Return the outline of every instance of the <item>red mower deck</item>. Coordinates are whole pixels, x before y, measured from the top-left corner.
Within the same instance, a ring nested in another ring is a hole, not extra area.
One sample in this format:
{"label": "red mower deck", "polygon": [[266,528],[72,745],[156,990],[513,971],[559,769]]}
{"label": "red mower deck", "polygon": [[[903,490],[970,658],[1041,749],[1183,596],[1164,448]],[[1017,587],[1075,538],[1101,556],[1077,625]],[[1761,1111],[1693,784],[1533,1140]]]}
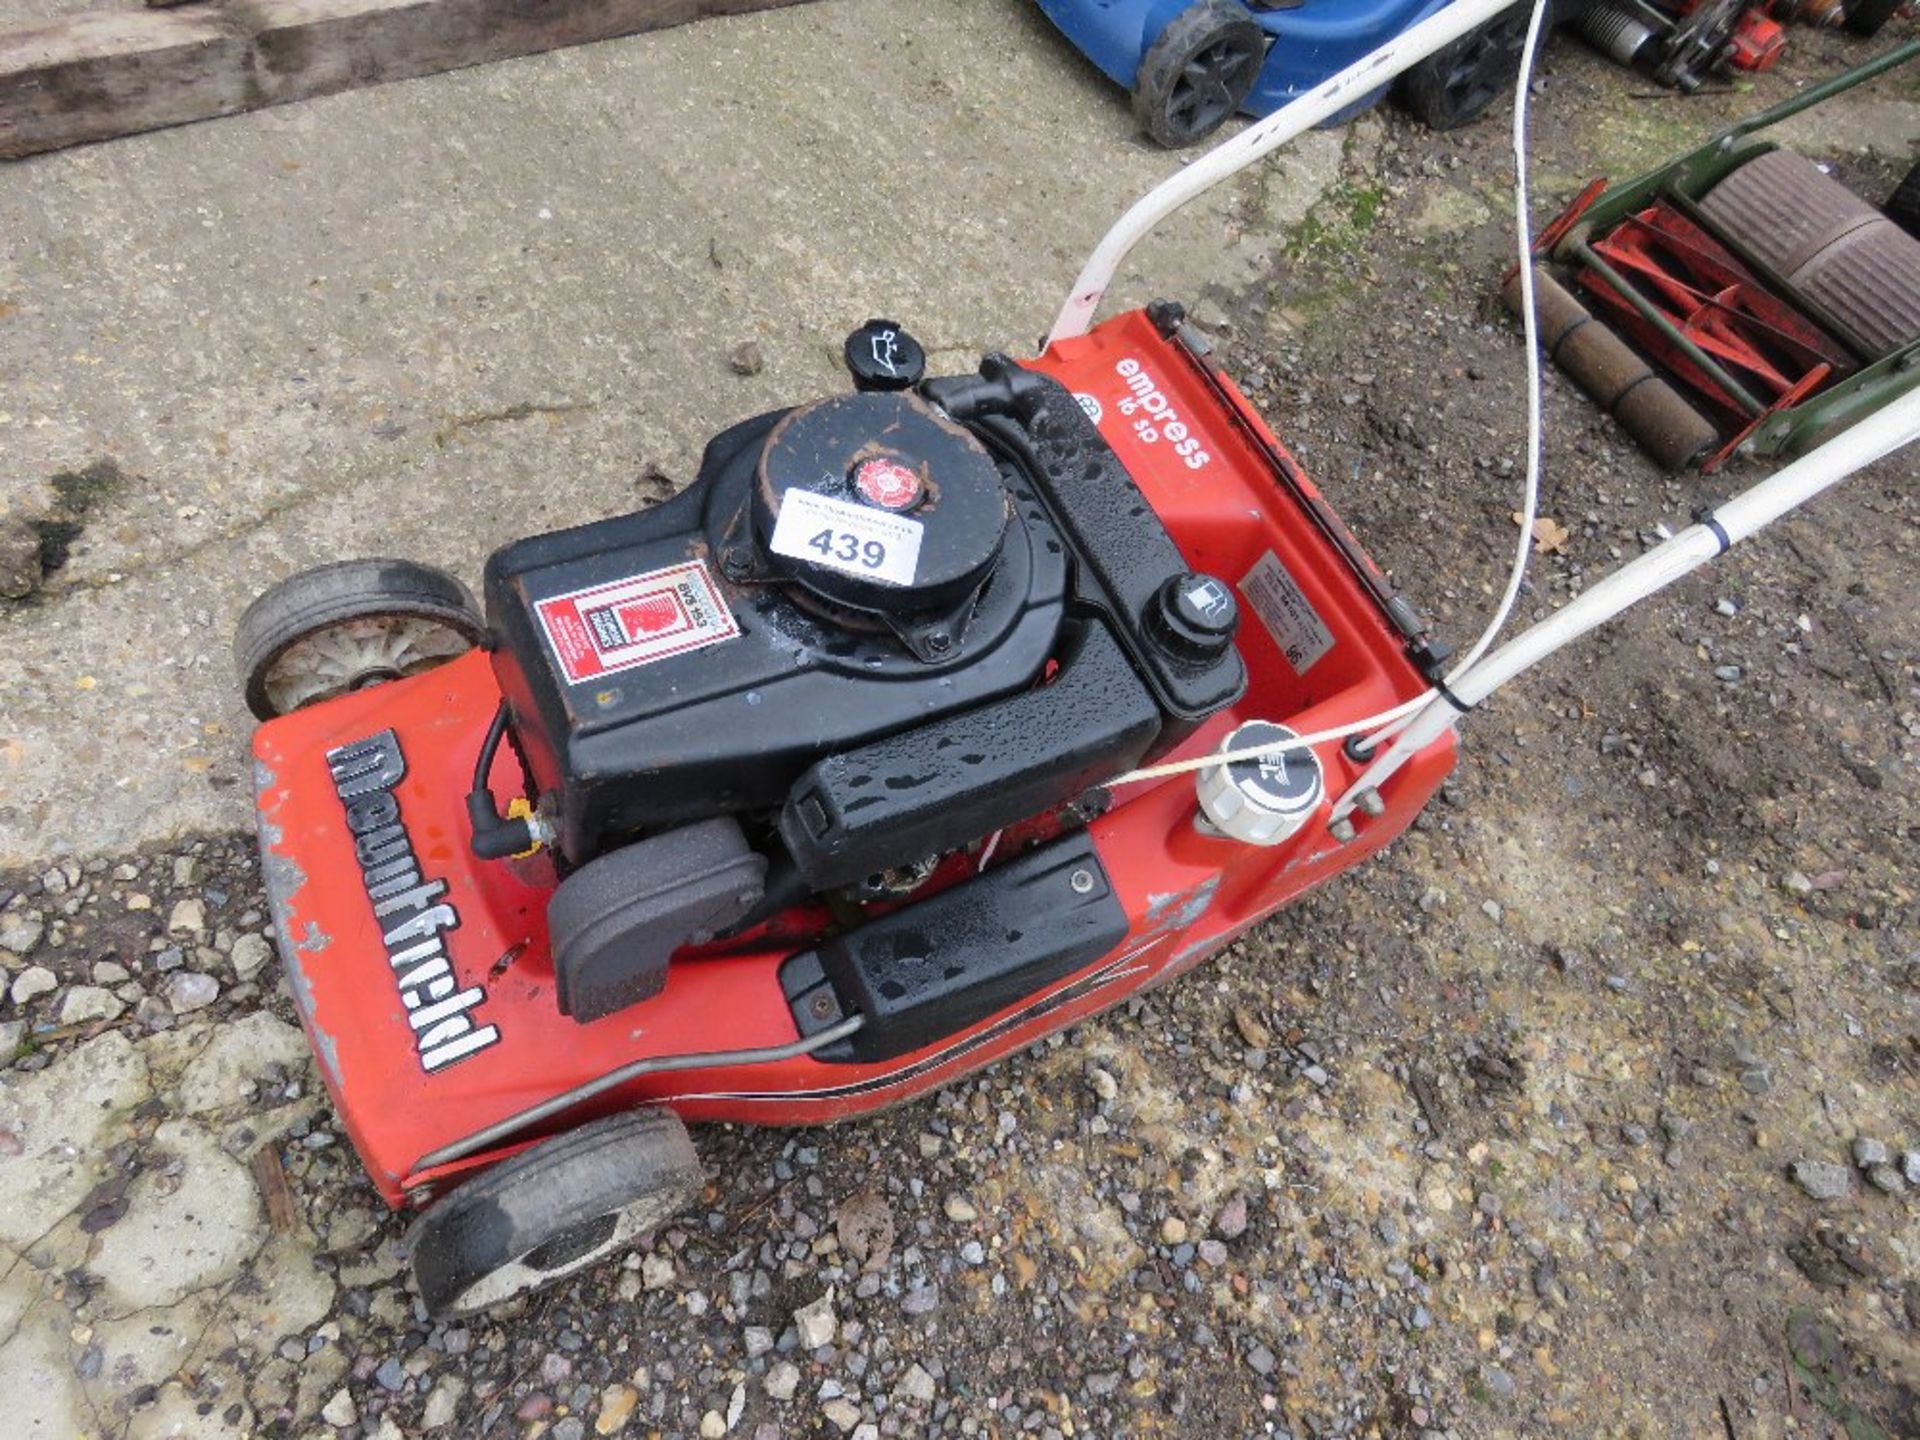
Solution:
{"label": "red mower deck", "polygon": [[[549,858],[476,859],[463,802],[469,775],[501,696],[487,656],[479,650],[425,673],[317,704],[262,725],[255,739],[261,844],[286,970],[333,1101],[366,1167],[390,1205],[423,1204],[466,1175],[598,1114],[663,1103],[688,1119],[805,1126],[858,1116],[934,1089],[1201,962],[1285,903],[1378,850],[1407,827],[1453,765],[1452,735],[1437,740],[1385,788],[1380,813],[1360,816],[1347,844],[1330,838],[1324,818],[1269,849],[1198,829],[1190,776],[1122,786],[1087,832],[1129,926],[1123,941],[1078,970],[969,1027],[880,1064],[835,1063],[812,1057],[648,1075],[457,1162],[423,1169],[422,1158],[643,1057],[784,1046],[800,1038],[779,967],[818,936],[827,917],[818,905],[800,905],[736,939],[676,953],[660,994],[585,1025],[559,1012],[545,914],[556,876]],[[1246,720],[1278,719],[1300,734],[1353,721],[1425,692],[1428,685],[1378,598],[1384,587],[1294,462],[1227,378],[1138,311],[1054,346],[1032,366],[1068,386],[1131,474],[1192,568],[1237,584],[1243,616],[1236,642],[1251,680],[1244,696],[1161,758],[1203,757]],[[927,892],[1006,861],[1021,848],[1018,827],[945,863]],[[1362,768],[1335,744],[1318,747],[1328,795],[1339,795]],[[518,794],[518,767],[504,750],[492,770],[496,794]]]}

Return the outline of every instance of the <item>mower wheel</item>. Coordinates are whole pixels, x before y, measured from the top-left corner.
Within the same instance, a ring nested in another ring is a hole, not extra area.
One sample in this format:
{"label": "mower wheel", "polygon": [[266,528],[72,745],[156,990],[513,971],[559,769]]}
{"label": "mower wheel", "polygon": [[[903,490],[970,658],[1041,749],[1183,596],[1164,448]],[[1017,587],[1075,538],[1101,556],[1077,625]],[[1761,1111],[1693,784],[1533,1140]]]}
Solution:
{"label": "mower wheel", "polygon": [[1397,88],[1401,103],[1431,130],[1456,129],[1476,119],[1515,79],[1530,17],[1527,8],[1523,7],[1501,15],[1451,42],[1406,71]]}
{"label": "mower wheel", "polygon": [[1920,238],[1920,163],[1916,163],[1892,193],[1882,208],[1887,216],[1916,238]]}
{"label": "mower wheel", "polygon": [[1146,51],[1137,70],[1133,93],[1133,110],[1150,137],[1165,147],[1179,148],[1198,143],[1235,114],[1251,92],[1265,58],[1267,38],[1258,24],[1237,0],[1201,0],[1177,16]]}
{"label": "mower wheel", "polygon": [[423,1301],[434,1318],[469,1315],[546,1286],[617,1253],[697,1200],[705,1177],[683,1123],[670,1110],[648,1109],[612,1115],[536,1144],[460,1186],[422,1215],[411,1235],[411,1266]]}
{"label": "mower wheel", "polygon": [[244,611],[235,633],[234,652],[249,709],[265,721],[335,696],[424,671],[464,654],[486,637],[486,623],[471,593],[457,578],[435,568],[406,560],[363,559],[335,563],[300,572],[263,593]]}

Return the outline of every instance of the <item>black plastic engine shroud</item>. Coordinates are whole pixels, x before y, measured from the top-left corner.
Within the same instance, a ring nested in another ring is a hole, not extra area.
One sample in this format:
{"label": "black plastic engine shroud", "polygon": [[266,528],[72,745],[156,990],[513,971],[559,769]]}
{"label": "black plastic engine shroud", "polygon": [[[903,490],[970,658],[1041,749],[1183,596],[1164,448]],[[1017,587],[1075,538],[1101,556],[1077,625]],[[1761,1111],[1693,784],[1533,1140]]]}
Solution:
{"label": "black plastic engine shroud", "polygon": [[[813,889],[957,847],[1053,806],[1173,740],[1242,693],[1246,674],[1232,645],[1197,654],[1156,622],[1155,604],[1187,569],[1165,528],[1069,393],[1054,380],[993,360],[980,380],[927,381],[918,396],[855,396],[822,404],[903,403],[948,433],[959,449],[929,458],[912,439],[873,451],[919,467],[928,496],[909,513],[964,560],[970,535],[938,536],[942,479],[952,475],[971,498],[948,513],[973,528],[995,521],[977,465],[991,464],[1006,494],[1004,532],[989,563],[926,594],[805,573],[766,546],[777,512],[765,490],[771,441],[819,406],[758,416],[714,438],[689,489],[652,509],[514,543],[489,559],[484,585],[497,675],[542,802],[557,811],[559,853],[574,867],[624,840],[720,814],[779,819],[778,838]],[[591,597],[655,574],[681,577],[680,602],[646,593],[612,619]],[[790,465],[781,480],[848,504],[850,470],[829,462],[812,486]],[[903,637],[947,634],[937,655]],[[649,651],[648,625],[671,642]],[[584,665],[565,648],[585,644],[592,653]]]}

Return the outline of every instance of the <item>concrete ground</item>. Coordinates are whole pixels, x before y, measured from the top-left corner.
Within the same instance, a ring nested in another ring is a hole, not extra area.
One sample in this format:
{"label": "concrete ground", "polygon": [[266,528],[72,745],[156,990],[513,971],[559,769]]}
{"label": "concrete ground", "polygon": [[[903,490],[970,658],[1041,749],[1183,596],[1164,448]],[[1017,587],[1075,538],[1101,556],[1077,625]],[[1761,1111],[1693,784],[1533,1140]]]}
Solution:
{"label": "concrete ground", "polygon": [[17,26],[30,26],[78,14],[106,10],[130,10],[135,7],[121,0],[115,0],[111,3],[101,3],[97,0],[0,0],[0,26],[11,28]]}
{"label": "concrete ground", "polygon": [[[0,502],[30,507],[52,476],[110,460],[126,478],[92,506],[70,560],[37,603],[0,612],[0,865],[248,823],[240,766],[248,727],[227,648],[235,619],[253,595],[294,568],[381,552],[437,562],[472,580],[488,550],[522,533],[631,508],[649,465],[684,482],[707,435],[743,416],[844,384],[839,338],[873,313],[901,319],[926,341],[936,366],[967,367],[985,347],[1030,352],[1085,254],[1121,208],[1178,162],[1138,139],[1124,96],[1078,58],[1024,0],[829,0],[375,89],[32,159],[0,176]],[[1343,140],[1321,133],[1143,246],[1117,289],[1120,302],[1241,278],[1334,175]],[[731,373],[729,354],[751,339],[767,361],[752,379]]]}

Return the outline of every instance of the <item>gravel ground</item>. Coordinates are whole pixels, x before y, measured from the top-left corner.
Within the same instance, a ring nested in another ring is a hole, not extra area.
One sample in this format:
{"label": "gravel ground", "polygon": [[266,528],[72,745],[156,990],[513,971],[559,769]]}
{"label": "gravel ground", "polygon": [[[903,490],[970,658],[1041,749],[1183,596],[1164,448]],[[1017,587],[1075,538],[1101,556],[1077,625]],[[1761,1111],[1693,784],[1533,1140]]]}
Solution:
{"label": "gravel ground", "polygon": [[[404,1279],[404,1222],[386,1214],[331,1125],[273,961],[250,839],[236,835],[0,875],[0,1056],[0,1382],[21,1433],[153,1436],[1102,1436],[1907,1436],[1920,1434],[1920,955],[1914,941],[1915,742],[1920,733],[1914,472],[1890,462],[1503,694],[1470,728],[1466,761],[1437,804],[1391,852],[1292,909],[1203,971],[920,1104],[829,1132],[703,1131],[711,1182],[700,1211],[577,1282],[463,1326],[426,1323]],[[1518,343],[1489,298],[1504,255],[1502,125],[1434,138],[1389,113],[1350,131],[1348,179],[1277,252],[1271,282],[1199,298],[1247,386],[1384,565],[1458,637],[1486,612],[1514,531]],[[1685,515],[1697,487],[1661,477],[1579,398],[1550,383],[1546,511],[1567,533],[1539,562],[1522,610],[1541,614]],[[1558,197],[1592,169],[1673,150],[1676,101],[1625,101],[1637,83],[1561,44],[1545,79],[1539,164]],[[1896,145],[1832,158],[1870,190],[1905,166]],[[1801,47],[1807,74],[1839,64],[1848,42],[1826,36]],[[1909,107],[1912,92],[1881,86],[1869,100]],[[1693,118],[1751,102],[1706,96]]]}

